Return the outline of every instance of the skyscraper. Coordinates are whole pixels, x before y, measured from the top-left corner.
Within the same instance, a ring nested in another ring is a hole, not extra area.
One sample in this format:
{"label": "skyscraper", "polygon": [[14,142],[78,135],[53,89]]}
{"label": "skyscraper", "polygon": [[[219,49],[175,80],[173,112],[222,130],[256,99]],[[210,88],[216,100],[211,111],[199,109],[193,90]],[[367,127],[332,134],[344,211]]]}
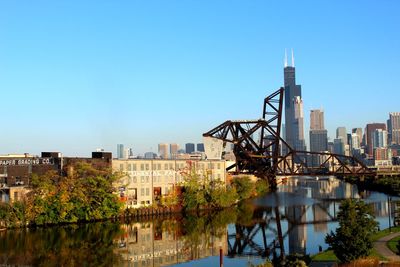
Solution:
{"label": "skyscraper", "polygon": [[124,153],[125,155],[124,145],[122,144],[117,144],[117,157],[118,159],[122,159],[125,158]]}
{"label": "skyscraper", "polygon": [[158,144],[158,152],[159,156],[163,159],[168,159],[168,154],[169,156],[168,149],[168,144],[164,143],[160,143],[162,144]]}
{"label": "skyscraper", "polygon": [[175,159],[178,153],[179,147],[179,145],[175,143],[171,144],[170,145],[170,157],[171,159]]}
{"label": "skyscraper", "polygon": [[346,127],[338,127],[336,131],[336,138],[338,138],[339,140],[339,138],[343,140],[343,142],[345,145],[348,144],[348,139],[347,134]]}
{"label": "skyscraper", "polygon": [[195,144],[191,143],[186,143],[185,146],[186,153],[190,154],[191,153],[195,152]]}
{"label": "skyscraper", "polygon": [[373,136],[372,143],[373,149],[378,148],[386,148],[387,146],[387,138],[388,134],[386,130],[378,129],[377,129],[373,132]]}
{"label": "skyscraper", "polygon": [[327,131],[324,127],[324,112],[321,110],[316,109],[318,110],[311,110],[310,113],[310,151],[315,152],[327,151],[328,149],[328,144]]}
{"label": "skyscraper", "polygon": [[286,141],[290,146],[297,150],[306,150],[304,136],[304,123],[303,108],[303,104],[301,96],[301,85],[296,85],[295,76],[295,70],[293,50],[292,51],[292,62],[291,66],[288,66],[286,50],[285,53],[284,78],[285,98],[285,123],[286,131],[285,135]]}
{"label": "skyscraper", "polygon": [[198,143],[197,146],[197,151],[200,152],[205,152],[204,143]]}
{"label": "skyscraper", "polygon": [[371,123],[366,125],[365,134],[365,144],[367,148],[367,154],[371,157],[373,157],[374,153],[373,146],[373,135],[375,130],[379,129],[386,130],[386,123]]}
{"label": "skyscraper", "polygon": [[317,110],[311,110],[310,113],[310,130],[324,130],[324,111],[319,109],[315,109]]}
{"label": "skyscraper", "polygon": [[362,147],[361,146],[362,141],[363,143],[363,135],[362,128],[353,128],[352,130],[352,134],[356,134],[358,137],[358,143],[356,144],[355,145],[354,140],[352,136],[353,143],[352,144],[354,149],[354,145],[355,146],[358,148]]}
{"label": "skyscraper", "polygon": [[400,112],[393,112],[389,114],[390,128],[389,130],[391,131],[391,144],[395,144],[400,145]]}

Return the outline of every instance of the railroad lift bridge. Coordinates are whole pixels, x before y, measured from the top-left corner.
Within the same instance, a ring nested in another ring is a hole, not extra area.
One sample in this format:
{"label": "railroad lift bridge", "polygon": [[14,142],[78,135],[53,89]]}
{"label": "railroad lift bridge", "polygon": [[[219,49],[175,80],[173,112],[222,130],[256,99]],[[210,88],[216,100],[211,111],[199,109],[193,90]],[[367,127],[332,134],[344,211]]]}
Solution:
{"label": "railroad lift bridge", "polygon": [[[224,146],[228,143],[234,144],[233,150],[236,160],[235,164],[226,169],[236,174],[251,174],[268,181],[272,189],[276,189],[278,184],[277,177],[300,176],[330,176],[343,177],[350,176],[362,178],[376,176],[376,171],[370,169],[361,161],[355,157],[348,156],[325,152],[298,151],[291,147],[281,136],[281,127],[283,106],[284,88],[281,88],[264,99],[262,118],[257,120],[226,121],[203,135],[205,137],[213,138],[223,141]],[[261,220],[258,226],[246,226],[236,225],[236,232],[228,235],[228,256],[236,257],[252,255],[266,257],[273,251],[280,250],[280,258],[285,256],[283,240],[290,230],[284,235],[281,225],[281,219],[286,216],[280,212],[278,207],[274,207],[269,212],[265,211],[257,218],[270,218]],[[263,244],[257,245],[254,237],[261,228],[263,236]],[[276,238],[268,244],[266,232],[269,228]],[[302,225],[301,221],[293,220],[290,225]],[[330,221],[337,220],[327,211]],[[273,230],[269,225],[273,222],[277,224]],[[246,253],[247,248],[253,248]],[[311,221],[310,223],[319,223]]]}
{"label": "railroad lift bridge", "polygon": [[224,145],[231,142],[234,146],[233,150],[236,160],[235,164],[229,167],[226,171],[232,171],[236,174],[252,174],[262,179],[266,179],[272,188],[276,188],[277,184],[277,176],[324,176],[331,175],[339,177],[352,176],[363,178],[370,176],[376,176],[376,172],[369,169],[365,164],[355,157],[323,152],[297,151],[288,144],[281,136],[281,128],[283,105],[284,89],[283,87],[278,90],[264,99],[262,118],[257,120],[245,120],[233,121],[229,120],[209,131],[203,134],[204,137],[215,138],[223,141]]}

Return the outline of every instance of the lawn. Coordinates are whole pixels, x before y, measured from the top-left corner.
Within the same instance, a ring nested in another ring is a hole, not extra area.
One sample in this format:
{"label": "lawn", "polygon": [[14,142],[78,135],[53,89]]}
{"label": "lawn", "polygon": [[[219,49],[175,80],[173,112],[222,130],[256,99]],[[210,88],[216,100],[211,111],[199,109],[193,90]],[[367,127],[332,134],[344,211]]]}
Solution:
{"label": "lawn", "polygon": [[[325,261],[337,262],[338,260],[336,256],[334,254],[332,250],[328,250],[323,252],[322,252],[313,256],[312,255],[312,260],[316,262],[327,262]],[[372,240],[375,241],[391,233],[396,232],[400,232],[400,227],[392,227],[390,230],[388,229],[383,230],[376,233],[372,236]],[[396,245],[398,240],[400,240],[400,237],[392,240],[388,242],[388,245],[390,249],[396,253],[397,253],[397,250]],[[369,257],[374,258],[378,258],[381,260],[387,260],[382,256],[374,249],[370,253]],[[393,249],[390,247],[391,245]]]}
{"label": "lawn", "polygon": [[396,237],[387,242],[387,245],[388,247],[393,253],[398,254],[399,252],[396,246],[397,246],[397,245],[400,240],[400,236],[398,237]]}

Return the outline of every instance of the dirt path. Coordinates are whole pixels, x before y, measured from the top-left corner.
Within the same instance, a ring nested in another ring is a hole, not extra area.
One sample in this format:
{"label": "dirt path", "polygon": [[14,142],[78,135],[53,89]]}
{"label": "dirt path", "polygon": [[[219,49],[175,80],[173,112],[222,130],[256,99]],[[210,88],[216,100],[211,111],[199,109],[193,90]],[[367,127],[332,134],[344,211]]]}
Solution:
{"label": "dirt path", "polygon": [[400,256],[392,252],[387,246],[387,242],[396,237],[400,236],[400,232],[396,232],[386,236],[374,242],[374,247],[377,251],[380,254],[384,257],[391,261],[400,261]]}

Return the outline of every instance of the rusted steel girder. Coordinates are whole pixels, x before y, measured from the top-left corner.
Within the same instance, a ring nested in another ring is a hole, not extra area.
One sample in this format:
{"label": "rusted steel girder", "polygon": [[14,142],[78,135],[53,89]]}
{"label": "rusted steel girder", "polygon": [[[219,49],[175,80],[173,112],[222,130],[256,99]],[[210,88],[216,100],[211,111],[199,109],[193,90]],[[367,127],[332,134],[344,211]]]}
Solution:
{"label": "rusted steel girder", "polygon": [[[361,161],[354,157],[322,152],[295,151],[286,141],[281,138],[281,128],[283,104],[284,88],[281,88],[264,99],[262,119],[254,120],[227,121],[202,135],[205,137],[210,137],[234,144],[233,152],[236,158],[236,163],[228,169],[236,168],[236,173],[249,174],[253,174],[263,179],[267,179],[273,188],[277,186],[276,177],[278,175],[290,176],[291,175],[299,176],[304,175],[339,175],[372,176],[376,174],[367,168]],[[308,162],[314,158],[318,158],[319,163],[316,167]],[[282,155],[281,151],[285,151],[286,154]]]}

